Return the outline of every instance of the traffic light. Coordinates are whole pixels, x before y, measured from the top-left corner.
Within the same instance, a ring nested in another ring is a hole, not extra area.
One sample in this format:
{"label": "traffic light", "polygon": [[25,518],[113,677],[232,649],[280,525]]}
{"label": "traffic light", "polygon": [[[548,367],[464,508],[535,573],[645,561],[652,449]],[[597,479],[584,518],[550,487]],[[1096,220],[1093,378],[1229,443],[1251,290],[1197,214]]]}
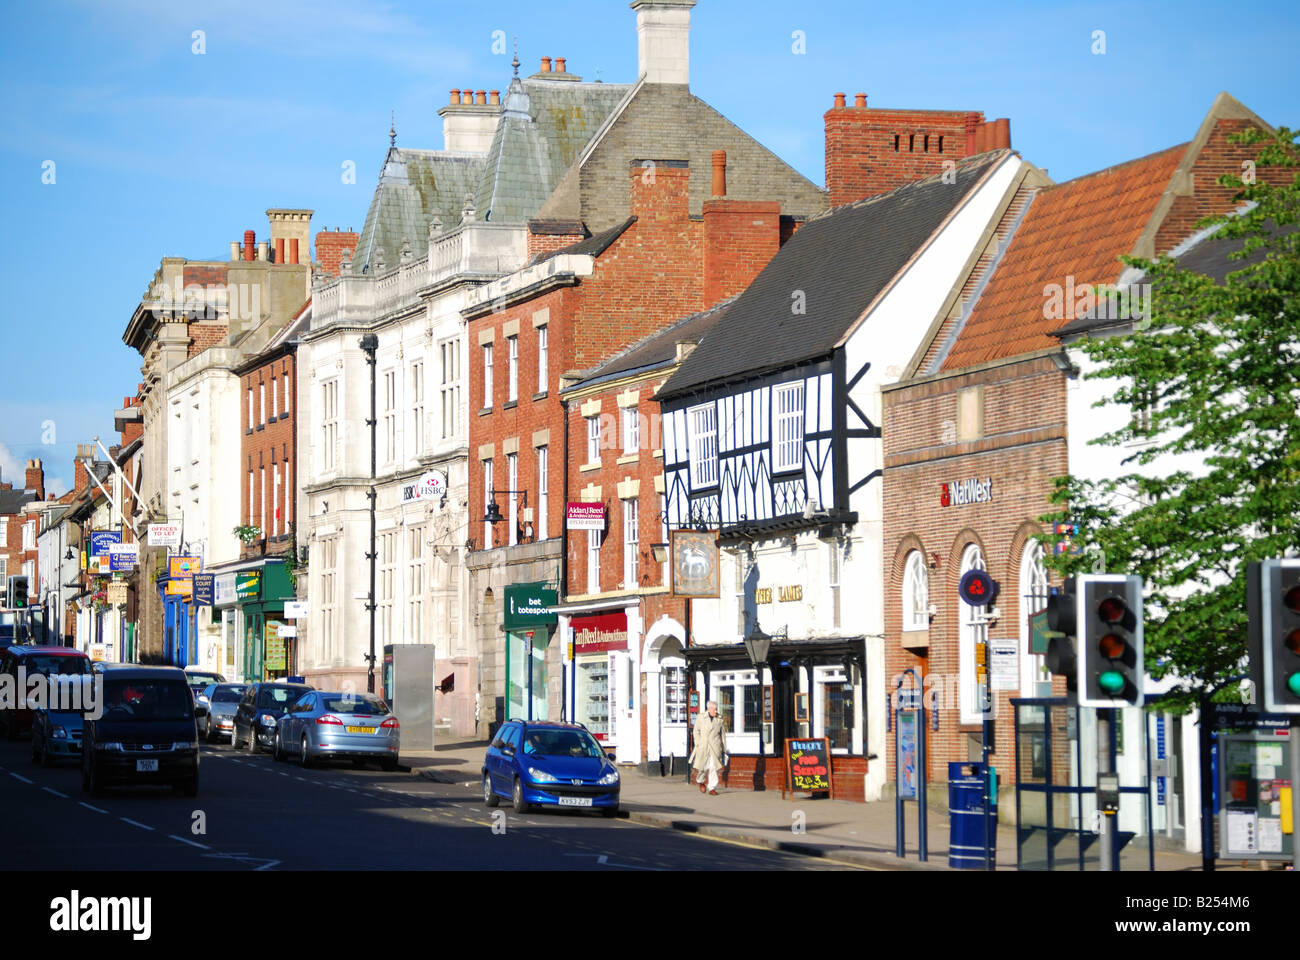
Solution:
{"label": "traffic light", "polygon": [[1101,708],[1143,705],[1144,657],[1143,634],[1142,582],[1140,576],[1117,574],[1082,574],[1077,579],[1077,660],[1079,705]]}
{"label": "traffic light", "polygon": [[1077,624],[1075,586],[1075,578],[1066,578],[1060,591],[1048,597],[1046,611],[1047,629],[1054,635],[1049,637],[1045,658],[1047,669],[1051,674],[1065,676],[1069,693],[1074,693],[1077,688],[1076,657],[1076,639],[1075,635]]}
{"label": "traffic light", "polygon": [[9,577],[9,603],[12,608],[26,608],[28,603],[28,577],[19,575]]}
{"label": "traffic light", "polygon": [[1248,629],[1251,673],[1259,701],[1267,712],[1300,714],[1300,559],[1270,559],[1248,565],[1247,573]]}

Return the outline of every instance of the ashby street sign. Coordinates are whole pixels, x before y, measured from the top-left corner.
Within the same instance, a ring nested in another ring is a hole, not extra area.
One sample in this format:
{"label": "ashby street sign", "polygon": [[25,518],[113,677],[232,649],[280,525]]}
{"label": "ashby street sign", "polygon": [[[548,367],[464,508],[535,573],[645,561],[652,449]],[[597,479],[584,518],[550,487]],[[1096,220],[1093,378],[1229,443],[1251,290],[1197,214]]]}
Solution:
{"label": "ashby street sign", "polygon": [[554,607],[558,602],[558,590],[546,588],[543,582],[508,585],[505,589],[505,610],[503,623],[506,630],[525,630],[555,624],[558,620]]}

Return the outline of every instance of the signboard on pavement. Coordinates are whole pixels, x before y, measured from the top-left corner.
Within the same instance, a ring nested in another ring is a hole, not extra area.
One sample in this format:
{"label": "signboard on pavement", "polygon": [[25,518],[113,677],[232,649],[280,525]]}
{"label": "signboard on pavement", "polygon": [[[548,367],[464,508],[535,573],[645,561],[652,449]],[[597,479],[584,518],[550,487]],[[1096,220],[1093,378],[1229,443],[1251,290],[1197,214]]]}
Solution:
{"label": "signboard on pavement", "polygon": [[148,529],[148,545],[156,547],[179,547],[181,543],[180,537],[181,533],[181,525],[177,523],[150,523]]}
{"label": "signboard on pavement", "polygon": [[786,741],[785,758],[785,769],[787,782],[793,792],[829,792],[831,788],[831,756],[828,738],[792,739]]}

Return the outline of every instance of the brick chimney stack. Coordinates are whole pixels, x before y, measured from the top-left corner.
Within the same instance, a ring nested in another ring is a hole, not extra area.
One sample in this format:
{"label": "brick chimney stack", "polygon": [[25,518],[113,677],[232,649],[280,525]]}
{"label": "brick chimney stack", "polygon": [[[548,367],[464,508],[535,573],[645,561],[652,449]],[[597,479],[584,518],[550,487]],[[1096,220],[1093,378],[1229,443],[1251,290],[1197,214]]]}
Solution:
{"label": "brick chimney stack", "polygon": [[316,248],[316,259],[325,273],[334,276],[339,276],[344,253],[354,253],[359,242],[359,235],[353,231],[323,230],[316,234],[315,240]]}
{"label": "brick chimney stack", "polygon": [[24,490],[35,491],[38,500],[45,500],[45,490],[43,465],[41,459],[29,459],[26,463]]}
{"label": "brick chimney stack", "polygon": [[716,150],[712,153],[713,167],[712,199],[703,203],[704,239],[704,303],[710,306],[745,289],[768,263],[780,247],[780,203],[775,201],[752,201],[730,200],[726,198],[726,151]]}

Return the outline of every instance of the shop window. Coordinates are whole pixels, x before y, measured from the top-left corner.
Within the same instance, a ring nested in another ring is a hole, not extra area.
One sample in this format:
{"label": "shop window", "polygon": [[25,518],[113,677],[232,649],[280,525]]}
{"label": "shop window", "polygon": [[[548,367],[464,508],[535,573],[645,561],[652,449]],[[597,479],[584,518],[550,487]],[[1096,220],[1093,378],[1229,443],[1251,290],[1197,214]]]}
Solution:
{"label": "shop window", "polygon": [[1051,675],[1047,670],[1044,656],[1029,653],[1030,633],[1029,622],[1031,615],[1046,608],[1049,591],[1047,570],[1044,561],[1044,549],[1042,543],[1035,540],[1026,544],[1020,566],[1020,580],[1021,614],[1019,618],[1019,627],[1021,659],[1021,696],[1033,697],[1038,695],[1037,683],[1051,684]]}
{"label": "shop window", "polygon": [[662,668],[663,701],[664,705],[663,717],[666,724],[685,724],[687,719],[687,673],[684,664],[672,665],[665,663]]}
{"label": "shop window", "polygon": [[761,689],[755,670],[741,672],[715,674],[712,678],[712,698],[718,702],[719,714],[724,720],[726,733],[756,735],[761,732]]}
{"label": "shop window", "polygon": [[817,702],[816,727],[815,735],[828,738],[832,749],[847,751],[853,749],[853,735],[855,712],[855,689],[841,668],[817,669],[815,678]]}

